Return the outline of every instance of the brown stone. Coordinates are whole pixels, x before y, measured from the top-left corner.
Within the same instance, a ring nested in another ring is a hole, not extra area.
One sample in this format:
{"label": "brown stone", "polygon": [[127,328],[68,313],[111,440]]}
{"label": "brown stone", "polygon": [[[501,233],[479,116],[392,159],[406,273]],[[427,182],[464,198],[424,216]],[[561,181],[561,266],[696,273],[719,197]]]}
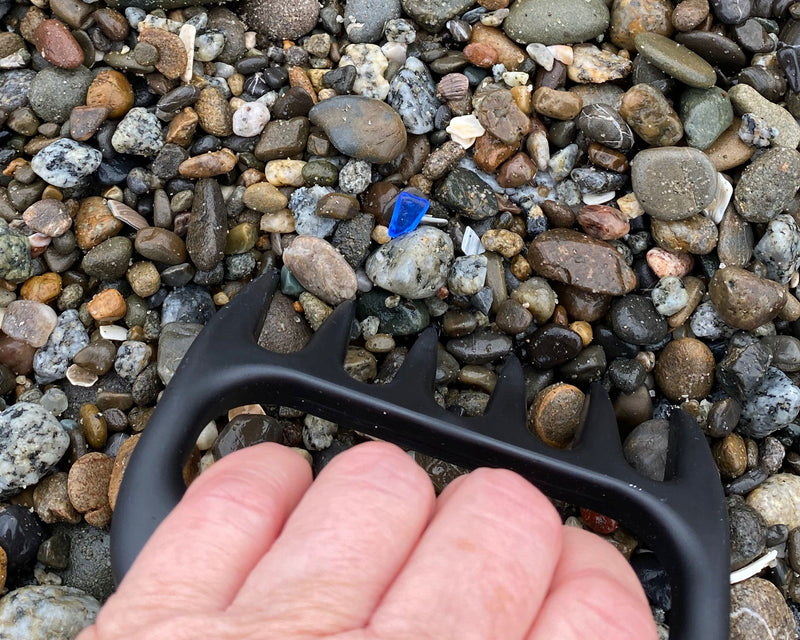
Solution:
{"label": "brown stone", "polygon": [[84,53],[80,46],[68,29],[60,20],[52,19],[47,19],[37,25],[34,35],[35,43],[38,51],[45,60],[58,67],[69,69],[74,69],[82,65],[84,60]]}
{"label": "brown stone", "polygon": [[772,583],[764,579],[755,577],[731,586],[730,615],[730,640],[791,640],[796,637],[796,629],[793,615],[780,590]]}
{"label": "brown stone", "polygon": [[132,88],[126,77],[118,71],[106,68],[100,70],[90,85],[87,93],[86,106],[93,107],[105,107],[109,109],[108,117],[115,119],[122,118],[132,107],[134,103],[134,97]]}
{"label": "brown stone", "polygon": [[530,120],[518,107],[510,91],[503,89],[492,92],[482,99],[476,115],[486,131],[506,145],[518,145],[523,137],[530,132]]}
{"label": "brown stone", "polygon": [[194,106],[200,127],[209,134],[221,137],[228,136],[233,133],[232,124],[232,109],[222,93],[214,87],[207,87],[202,90],[199,98]]}
{"label": "brown stone", "polygon": [[81,521],[81,516],[75,509],[70,501],[67,488],[68,480],[68,473],[56,472],[42,479],[36,486],[33,493],[34,509],[39,518],[46,524],[53,524],[59,522],[65,522],[76,524]]}
{"label": "brown stone", "polygon": [[741,123],[738,119],[719,136],[704,152],[709,158],[717,171],[723,172],[742,165],[752,157],[756,148],[743,142],[738,134]]}
{"label": "brown stone", "polygon": [[583,102],[581,97],[575,93],[568,91],[562,91],[546,87],[540,87],[533,93],[532,100],[532,105],[534,110],[538,113],[545,116],[560,120],[571,120],[577,117],[580,113],[583,106]]}
{"label": "brown stone", "polygon": [[715,272],[708,285],[708,292],[719,314],[727,324],[740,329],[751,331],[775,318],[785,304],[785,290],[783,286],[774,281],[762,278],[751,272],[738,267],[724,267]]}
{"label": "brown stone", "polygon": [[682,277],[688,275],[692,270],[694,263],[694,259],[690,254],[681,252],[672,252],[659,247],[654,247],[647,252],[646,257],[646,261],[657,277],[662,278],[668,276],[673,276]]}
{"label": "brown stone", "polygon": [[290,87],[303,89],[311,98],[315,105],[318,101],[317,93],[308,75],[303,67],[297,66],[293,66],[288,71]]}
{"label": "brown stone", "polygon": [[145,28],[140,31],[138,40],[153,45],[159,51],[159,58],[155,65],[156,69],[169,79],[178,79],[188,67],[188,57],[186,49],[178,36],[164,29],[154,28]]}
{"label": "brown stone", "polygon": [[677,143],[683,135],[683,126],[678,116],[665,97],[658,89],[649,84],[643,83],[632,86],[623,96],[619,112],[635,132],[647,143],[654,146],[668,146]]}
{"label": "brown stone", "polygon": [[210,152],[189,158],[179,165],[179,172],[182,176],[190,178],[209,178],[229,172],[236,166],[237,159],[235,154],[229,148],[224,148],[220,150]]}
{"label": "brown stone", "polygon": [[500,165],[512,156],[519,148],[519,144],[511,145],[507,145],[489,133],[488,132],[475,140],[474,149],[474,159],[478,168],[487,173],[494,173]]}
{"label": "brown stone", "polygon": [[598,294],[582,290],[572,286],[555,284],[554,289],[558,296],[558,301],[566,310],[570,318],[580,321],[593,322],[602,318],[607,314],[610,308],[611,296],[603,294]]}
{"label": "brown stone", "polygon": [[186,107],[179,113],[173,119],[170,123],[165,138],[166,142],[175,144],[186,148],[192,141],[199,119],[195,110],[190,107]]}
{"label": "brown stone", "polygon": [[110,323],[123,318],[127,312],[127,308],[125,300],[121,294],[116,289],[110,288],[102,291],[95,295],[87,305],[89,313],[98,324],[105,323]]}
{"label": "brown stone", "polygon": [[57,237],[62,235],[72,226],[72,220],[65,204],[56,199],[43,199],[36,202],[26,209],[23,214],[23,219],[26,225],[35,231],[51,237]]}
{"label": "brown stone", "polygon": [[355,298],[358,283],[354,271],[341,254],[329,243],[323,239],[312,236],[298,236],[283,253],[284,264],[307,290],[328,304],[337,305],[346,300]]}
{"label": "brown stone", "polygon": [[146,227],[137,232],[134,245],[137,252],[147,259],[164,264],[171,265],[181,264],[187,260],[187,252],[184,240],[172,231],[157,227]]}
{"label": "brown stone", "polygon": [[86,403],[81,406],[79,413],[80,424],[84,435],[89,446],[96,449],[102,448],[106,443],[108,433],[107,428],[107,423],[98,406],[90,403]]}
{"label": "brown stone", "polygon": [[509,38],[505,34],[500,28],[492,27],[478,22],[473,25],[469,43],[479,43],[488,45],[496,52],[499,62],[504,65],[507,70],[514,71],[518,69],[525,61],[527,57],[524,51],[515,43]]}
{"label": "brown stone", "polygon": [[553,200],[544,200],[541,205],[542,211],[552,226],[558,228],[572,228],[576,221],[576,217],[571,208],[564,204]]}
{"label": "brown stone", "polygon": [[573,440],[580,423],[580,416],[584,401],[584,394],[577,387],[563,383],[556,383],[545,388],[537,394],[528,413],[528,428],[540,438],[545,444],[559,448],[564,448]]}
{"label": "brown stone", "polygon": [[360,206],[357,198],[349,194],[339,193],[334,192],[325,195],[318,201],[316,212],[318,216],[342,220],[353,219],[359,212]]}
{"label": "brown stone", "polygon": [[712,450],[714,459],[723,480],[731,480],[740,476],[747,470],[747,448],[744,440],[738,433],[731,433],[715,443]]}
{"label": "brown stone", "polygon": [[108,491],[114,460],[101,452],[91,452],[80,457],[70,468],[67,487],[70,500],[77,511],[84,514],[102,509],[109,505]]}
{"label": "brown stone", "polygon": [[703,342],[694,338],[682,338],[672,341],[664,348],[659,356],[654,369],[656,381],[665,396],[673,403],[679,403],[689,399],[701,400],[709,394],[713,386],[715,361],[712,352]]}
{"label": "brown stone", "polygon": [[58,297],[62,290],[62,283],[61,276],[56,273],[49,272],[44,274],[30,278],[24,283],[20,289],[20,295],[23,299],[30,300],[46,304],[50,303]]}
{"label": "brown stone", "polygon": [[709,16],[709,7],[708,0],[684,0],[675,7],[672,13],[671,21],[676,30],[683,32],[691,31],[698,27]]}
{"label": "brown stone", "polygon": [[630,232],[630,223],[618,209],[605,205],[586,205],[579,210],[576,217],[578,223],[588,235],[603,240],[619,239]]}
{"label": "brown stone", "polygon": [[614,0],[611,8],[610,25],[610,37],[613,44],[631,51],[635,50],[633,38],[637,33],[646,32],[653,32],[668,37],[673,33],[673,26],[671,22],[672,10],[672,4],[667,0]]}
{"label": "brown stone", "polygon": [[115,218],[108,207],[104,198],[93,196],[82,200],[74,222],[74,229],[78,246],[85,251],[118,234],[123,229],[123,224]]}
{"label": "brown stone", "polygon": [[491,229],[482,234],[481,241],[486,250],[501,254],[508,259],[520,253],[524,245],[524,241],[518,234],[506,229]]}
{"label": "brown stone", "polygon": [[749,223],[736,213],[735,208],[732,204],[727,208],[719,225],[717,251],[719,259],[727,266],[745,267],[750,261],[754,245],[753,232]]}
{"label": "brown stone", "polygon": [[83,106],[78,106],[72,109],[69,120],[70,126],[70,135],[74,140],[81,141],[85,141],[91,138],[96,132],[109,115],[109,108],[102,106],[95,107]]}
{"label": "brown stone", "polygon": [[107,37],[114,41],[119,41],[123,40],[128,36],[130,28],[127,20],[123,14],[111,8],[104,7],[95,11],[92,15],[96,23]]}
{"label": "brown stone", "polygon": [[683,277],[683,283],[689,298],[687,305],[680,311],[668,318],[668,324],[670,328],[682,326],[689,318],[701,301],[705,291],[705,287],[701,279],[691,276]]}
{"label": "brown stone", "polygon": [[704,255],[710,253],[716,247],[718,238],[718,231],[715,223],[700,213],[681,220],[664,221],[653,218],[651,220],[651,232],[654,240],[660,247],[673,252],[685,252],[697,255]]}
{"label": "brown stone", "polygon": [[621,173],[627,172],[629,165],[627,158],[624,154],[618,151],[604,146],[596,142],[589,143],[587,153],[589,161],[598,166],[604,169]]}
{"label": "brown stone", "polygon": [[463,53],[466,59],[475,66],[483,68],[490,68],[498,62],[499,57],[494,48],[487,44],[483,43],[474,42],[469,44],[464,48]]}
{"label": "brown stone", "polygon": [[497,180],[499,185],[504,188],[516,188],[528,183],[532,180],[536,173],[536,166],[527,154],[522,152],[518,152],[500,166],[497,176]]}
{"label": "brown stone", "polygon": [[633,290],[636,285],[636,278],[633,272],[626,264],[621,254],[605,242],[570,229],[551,229],[541,234],[530,243],[528,259],[534,271],[541,276],[596,293],[615,295],[622,295]]}
{"label": "brown stone", "polygon": [[248,207],[262,213],[271,213],[279,211],[285,208],[289,199],[274,186],[267,182],[258,182],[247,187],[243,195],[243,203]]}
{"label": "brown stone", "polygon": [[115,507],[116,501],[120,485],[132,453],[141,436],[140,434],[136,434],[125,441],[120,447],[114,461],[108,488],[108,501],[112,511]]}

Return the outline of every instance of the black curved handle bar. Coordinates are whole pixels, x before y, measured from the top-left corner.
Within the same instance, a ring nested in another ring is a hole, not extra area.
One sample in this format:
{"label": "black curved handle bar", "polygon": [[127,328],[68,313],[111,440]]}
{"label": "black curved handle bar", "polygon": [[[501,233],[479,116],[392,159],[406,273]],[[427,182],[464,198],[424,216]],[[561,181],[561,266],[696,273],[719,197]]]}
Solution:
{"label": "black curved handle bar", "polygon": [[522,370],[516,357],[508,358],[484,416],[464,419],[443,410],[433,399],[437,335],[433,329],[425,330],[413,346],[394,380],[386,385],[368,385],[350,378],[342,367],[352,321],[353,303],[341,304],[301,351],[288,354],[269,353],[256,343],[265,313],[280,278],[274,270],[256,279],[213,317],[191,346],[163,395],[130,459],[118,496],[112,527],[112,568],[120,581],[154,530],[179,501],[185,489],[181,470],[205,424],[234,407],[257,402],[290,406],[417,451],[469,467],[487,466],[508,468],[523,475],[552,497],[594,509],[619,520],[658,555],[670,578],[672,592],[671,631],[675,640],[727,640],[729,624],[728,525],[721,483],[704,436],[695,421],[681,410],[671,416],[666,481],[657,482],[639,475],[625,462],[614,413],[608,395],[598,383],[590,386],[580,431],[572,448],[560,450],[546,446],[527,429]]}

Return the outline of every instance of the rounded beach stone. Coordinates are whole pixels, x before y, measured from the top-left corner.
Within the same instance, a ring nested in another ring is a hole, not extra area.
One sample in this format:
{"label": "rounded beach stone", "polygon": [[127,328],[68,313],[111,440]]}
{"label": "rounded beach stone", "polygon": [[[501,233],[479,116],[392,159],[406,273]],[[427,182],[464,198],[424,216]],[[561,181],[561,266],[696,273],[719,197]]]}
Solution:
{"label": "rounded beach stone", "polygon": [[785,524],[790,530],[800,526],[800,476],[788,473],[779,473],[768,478],[760,485],[750,492],[746,499],[747,504],[760,513],[768,527],[777,524]]}
{"label": "rounded beach stone", "polygon": [[251,28],[273,40],[294,40],[304,35],[313,29],[317,21],[320,10],[320,4],[315,0],[295,0],[291,3],[280,0],[247,0],[243,7],[247,23]]}
{"label": "rounded beach stone", "polygon": [[358,286],[355,272],[340,253],[329,243],[323,239],[312,236],[298,236],[283,253],[283,259],[286,266],[305,289],[331,305],[337,305],[345,300],[354,299]]}
{"label": "rounded beach stone", "polygon": [[454,256],[453,242],[447,234],[435,227],[425,226],[393,239],[380,247],[366,260],[366,273],[374,284],[382,288],[410,299],[419,299],[428,297],[436,293],[446,282]]}
{"label": "rounded beach stone", "polygon": [[575,386],[563,383],[556,383],[545,388],[538,393],[528,413],[528,428],[547,444],[559,448],[566,447],[573,439],[580,423],[580,416],[584,401],[584,393]]}
{"label": "rounded beach stone", "polygon": [[733,202],[738,213],[748,222],[764,223],[769,221],[789,206],[800,186],[800,153],[794,149],[780,148],[771,148],[746,167],[734,189]]}
{"label": "rounded beach stone", "polygon": [[83,628],[93,623],[100,608],[100,604],[95,598],[76,588],[57,585],[36,585],[21,587],[11,592],[0,600],[0,635],[10,638],[24,638],[28,640],[58,640],[76,637]]}
{"label": "rounded beach stone", "polygon": [[778,588],[770,582],[761,578],[755,577],[731,586],[730,621],[730,640],[759,640],[767,638],[774,640],[792,640],[796,635],[794,617]]}
{"label": "rounded beach stone", "polygon": [[638,52],[651,63],[669,75],[691,87],[704,88],[709,88],[714,86],[716,82],[716,74],[712,66],[701,57],[686,47],[679,44],[673,40],[657,33],[644,32],[634,35],[634,43]]}
{"label": "rounded beach stone", "polygon": [[635,156],[631,164],[631,179],[634,192],[641,206],[653,217],[660,220],[676,220],[686,218],[701,211],[713,201],[717,191],[717,173],[708,157],[700,150],[687,147],[663,147],[655,149],[647,149],[640,152]]}
{"label": "rounded beach stone", "polygon": [[661,419],[651,419],[641,423],[634,428],[625,440],[623,450],[625,458],[630,465],[645,477],[658,481],[663,481],[665,472],[669,435],[669,424],[667,420]]}
{"label": "rounded beach stone", "polygon": [[569,44],[592,39],[601,34],[608,28],[610,17],[606,4],[600,0],[519,0],[511,6],[510,11],[502,26],[507,35],[516,41],[524,44],[541,43],[546,45]]}
{"label": "rounded beach stone", "polygon": [[703,399],[710,393],[713,385],[715,361],[712,352],[703,342],[694,338],[681,338],[668,343],[657,359],[654,371],[657,384],[666,397],[675,404],[691,399]]}
{"label": "rounded beach stone", "polygon": [[751,331],[775,318],[784,305],[786,292],[783,286],[771,280],[766,279],[739,267],[724,267],[715,272],[708,285],[708,293],[718,313],[726,323],[733,327]]}

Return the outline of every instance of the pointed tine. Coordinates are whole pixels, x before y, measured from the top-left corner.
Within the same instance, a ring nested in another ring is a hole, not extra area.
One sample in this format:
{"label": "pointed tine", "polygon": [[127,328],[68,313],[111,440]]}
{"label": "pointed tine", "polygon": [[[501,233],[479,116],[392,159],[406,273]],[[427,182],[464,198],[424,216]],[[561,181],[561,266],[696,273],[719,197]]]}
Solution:
{"label": "pointed tine", "polygon": [[590,385],[588,394],[583,407],[581,419],[574,441],[576,450],[586,450],[603,457],[613,455],[615,460],[622,458],[622,446],[617,422],[612,403],[606,391],[600,384],[595,382]]}
{"label": "pointed tine", "polygon": [[355,303],[351,301],[345,301],[337,307],[334,311],[323,323],[313,336],[307,345],[302,351],[303,356],[313,359],[315,367],[324,367],[329,363],[338,368],[342,367],[349,342],[351,329],[355,311]]}
{"label": "pointed tine", "polygon": [[412,346],[405,358],[401,367],[390,384],[402,389],[404,394],[415,394],[406,397],[413,397],[418,393],[422,397],[429,397],[433,400],[433,393],[435,382],[438,342],[437,334],[435,328],[429,327],[421,333]]}
{"label": "pointed tine", "polygon": [[689,414],[681,410],[672,413],[670,417],[669,441],[668,446],[664,481],[676,479],[687,480],[693,480],[699,484],[712,481],[719,481],[708,444],[698,424]]}
{"label": "pointed tine", "polygon": [[525,387],[522,367],[518,358],[512,354],[507,360],[499,376],[483,417],[478,419],[486,428],[481,430],[501,439],[515,443],[522,439],[528,444],[532,437],[526,427]]}
{"label": "pointed tine", "polygon": [[279,282],[279,272],[275,270],[270,270],[254,280],[213,317],[206,329],[213,324],[214,327],[223,327],[227,335],[239,337],[245,336],[255,342],[258,338],[269,306]]}

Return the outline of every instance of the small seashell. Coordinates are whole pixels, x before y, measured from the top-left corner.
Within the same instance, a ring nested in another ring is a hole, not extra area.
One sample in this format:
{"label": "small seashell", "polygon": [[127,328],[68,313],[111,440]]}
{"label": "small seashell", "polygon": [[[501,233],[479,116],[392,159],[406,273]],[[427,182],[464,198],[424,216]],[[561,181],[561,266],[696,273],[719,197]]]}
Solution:
{"label": "small seashell", "polygon": [[566,45],[553,45],[546,47],[552,54],[555,59],[566,65],[572,64],[574,60],[574,56],[573,47]]}
{"label": "small seashell", "polygon": [[184,23],[181,27],[178,35],[184,46],[187,52],[187,65],[181,77],[183,82],[188,83],[192,80],[194,60],[195,46],[196,30],[195,26],[189,23]]}
{"label": "small seashell", "polygon": [[582,199],[585,205],[597,205],[602,204],[611,200],[615,197],[616,191],[606,191],[608,192],[582,194]]}
{"label": "small seashell", "polygon": [[717,192],[713,200],[703,212],[705,216],[712,220],[716,224],[720,224],[727,208],[733,193],[733,188],[721,173],[717,172]]}
{"label": "small seashell", "polygon": [[99,329],[102,338],[113,341],[120,342],[127,340],[128,331],[123,327],[116,325],[101,325]]}
{"label": "small seashell", "polygon": [[462,99],[467,96],[469,89],[469,81],[466,75],[459,73],[449,73],[440,80],[437,86],[437,92],[443,101],[457,101]]}
{"label": "small seashell", "polygon": [[774,566],[778,553],[778,549],[772,549],[759,558],[747,565],[735,571],[730,574],[730,584],[736,584],[757,575],[769,566]]}
{"label": "small seashell", "polygon": [[139,230],[151,226],[146,219],[133,209],[121,202],[114,200],[108,200],[107,205],[115,218],[127,224],[133,228]]}
{"label": "small seashell", "polygon": [[92,387],[98,380],[98,376],[92,372],[85,369],[76,364],[71,364],[66,371],[66,378],[72,385],[82,387]]}
{"label": "small seashell", "polygon": [[465,149],[470,147],[478,137],[484,135],[485,130],[474,114],[463,116],[459,116],[452,118],[449,125],[447,126],[446,131],[451,137],[451,139],[461,145]]}

